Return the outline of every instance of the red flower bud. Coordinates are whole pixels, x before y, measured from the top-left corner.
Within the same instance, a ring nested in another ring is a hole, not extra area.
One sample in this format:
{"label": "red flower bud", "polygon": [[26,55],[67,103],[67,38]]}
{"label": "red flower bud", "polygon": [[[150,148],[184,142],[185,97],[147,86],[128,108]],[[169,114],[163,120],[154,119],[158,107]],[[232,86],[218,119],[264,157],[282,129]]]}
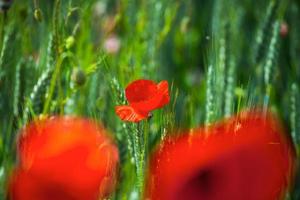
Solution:
{"label": "red flower bud", "polygon": [[286,37],[288,35],[289,29],[288,24],[286,22],[282,22],[280,26],[280,33],[281,37]]}

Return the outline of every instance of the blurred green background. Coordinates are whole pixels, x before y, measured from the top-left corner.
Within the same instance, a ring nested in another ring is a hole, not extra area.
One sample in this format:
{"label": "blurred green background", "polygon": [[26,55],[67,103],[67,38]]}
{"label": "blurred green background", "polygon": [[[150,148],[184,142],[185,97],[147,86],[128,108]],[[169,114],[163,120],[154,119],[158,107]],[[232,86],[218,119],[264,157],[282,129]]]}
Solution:
{"label": "blurred green background", "polygon": [[[90,117],[102,122],[114,135],[120,148],[121,162],[120,183],[112,199],[138,199],[138,180],[142,180],[135,167],[139,160],[146,161],[151,150],[167,134],[172,134],[177,128],[190,129],[222,119],[245,108],[258,107],[269,109],[280,116],[297,149],[300,141],[300,98],[299,94],[300,78],[300,0],[263,0],[259,1],[247,0],[109,0],[63,0],[43,1],[39,0],[7,1],[0,0],[2,8],[0,15],[0,196],[4,199],[7,179],[16,161],[15,150],[15,139],[19,129],[31,120],[42,115],[67,114]],[[114,106],[127,103],[124,97],[124,89],[129,82],[142,78],[156,81],[169,80],[172,101],[165,109],[155,111],[152,119],[142,123],[140,128],[135,124],[124,123],[115,115]],[[145,151],[141,157],[135,157],[136,146],[135,139],[141,131],[145,133],[141,140],[145,141]],[[299,199],[300,186],[296,184],[295,189],[287,195],[287,199]],[[8,9],[2,6],[10,5]]]}

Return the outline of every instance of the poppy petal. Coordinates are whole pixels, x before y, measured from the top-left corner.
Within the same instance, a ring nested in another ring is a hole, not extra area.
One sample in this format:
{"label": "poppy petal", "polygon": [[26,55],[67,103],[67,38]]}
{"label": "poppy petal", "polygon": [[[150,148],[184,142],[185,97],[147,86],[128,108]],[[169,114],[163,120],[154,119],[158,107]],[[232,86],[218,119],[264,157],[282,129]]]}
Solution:
{"label": "poppy petal", "polygon": [[[185,134],[179,137],[166,139],[160,148],[156,151],[152,157],[150,165],[150,174],[148,178],[147,189],[147,198],[152,199],[177,200],[189,199],[194,200],[219,200],[226,199],[239,200],[243,199],[252,200],[267,200],[280,199],[289,184],[294,165],[295,157],[294,151],[289,140],[283,133],[278,123],[273,117],[269,116],[266,119],[262,113],[248,113],[247,114],[238,116],[206,129],[205,128],[196,130],[191,134]],[[208,130],[209,136],[204,137]]]}
{"label": "poppy petal", "polygon": [[156,94],[157,90],[156,84],[154,81],[150,80],[149,80],[139,79],[141,80],[137,80],[131,83],[126,87],[125,92],[126,99],[127,99],[129,103],[143,101],[145,101],[152,97],[152,96]]}
{"label": "poppy petal", "polygon": [[157,92],[149,99],[145,101],[136,102],[132,102],[130,105],[135,109],[144,112],[151,112],[151,111],[162,107],[169,103],[170,100],[168,88],[168,82],[166,81],[161,81],[161,82],[157,84]]}
{"label": "poppy petal", "polygon": [[28,199],[35,200],[39,200],[41,199],[38,194],[38,188],[36,188],[37,185],[34,179],[33,179],[27,174],[21,171],[15,171],[13,176],[11,178],[9,184],[9,195],[10,199],[15,200],[30,200]]}
{"label": "poppy petal", "polygon": [[62,187],[55,185],[57,186],[52,187],[48,184],[43,184],[45,183],[41,182],[36,178],[32,176],[28,173],[20,169],[15,171],[14,176],[11,178],[9,188],[9,196],[11,200],[54,200],[52,199],[59,200],[82,200],[85,198],[79,197],[82,194],[73,192],[73,196],[69,193]]}
{"label": "poppy petal", "polygon": [[157,88],[158,86],[158,93],[162,95],[163,97],[158,107],[159,108],[163,107],[164,106],[169,103],[170,99],[168,87],[169,87],[168,84],[168,82],[164,80],[165,81],[160,81],[162,82],[158,83]]}
{"label": "poppy petal", "polygon": [[115,110],[116,114],[120,117],[121,120],[131,122],[138,122],[142,120],[147,118],[148,117],[148,113],[142,114],[136,111],[133,107],[124,105],[126,106],[116,106]]}
{"label": "poppy petal", "polygon": [[[97,199],[102,196],[99,193],[99,187],[110,189],[114,185],[104,185],[104,182],[113,184],[115,180],[107,181],[107,178],[111,179],[115,179],[119,157],[117,147],[113,144],[111,139],[107,136],[104,129],[96,123],[84,119],[72,117],[54,117],[41,120],[35,121],[24,128],[21,132],[18,139],[18,156],[20,161],[19,168],[23,170],[26,175],[20,175],[20,181],[29,176],[36,182],[32,184],[44,185],[42,189],[39,189],[41,193],[47,193],[47,191],[52,191],[57,194],[52,195],[62,196],[63,199]],[[65,194],[76,197],[77,198],[63,198]],[[101,191],[102,194],[107,194],[108,191]],[[55,200],[60,198],[51,198]]]}
{"label": "poppy petal", "polygon": [[125,94],[129,104],[128,106],[117,106],[115,110],[116,113],[123,121],[138,122],[144,119],[148,118],[150,112],[154,110],[162,107],[167,104],[170,100],[168,88],[168,81],[162,81],[156,85],[154,81],[141,79],[133,82],[128,85],[125,91]]}

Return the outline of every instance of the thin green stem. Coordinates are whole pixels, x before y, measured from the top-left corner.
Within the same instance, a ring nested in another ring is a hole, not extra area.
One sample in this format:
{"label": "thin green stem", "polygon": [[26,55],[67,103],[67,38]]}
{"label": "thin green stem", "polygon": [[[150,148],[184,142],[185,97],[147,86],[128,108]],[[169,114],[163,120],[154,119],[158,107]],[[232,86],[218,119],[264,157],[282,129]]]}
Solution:
{"label": "thin green stem", "polygon": [[51,80],[50,85],[48,92],[47,98],[46,98],[43,110],[43,113],[44,115],[48,113],[50,108],[50,104],[54,93],[55,88],[58,78],[58,77],[60,73],[61,66],[64,59],[62,56],[59,56],[55,66],[55,70]]}

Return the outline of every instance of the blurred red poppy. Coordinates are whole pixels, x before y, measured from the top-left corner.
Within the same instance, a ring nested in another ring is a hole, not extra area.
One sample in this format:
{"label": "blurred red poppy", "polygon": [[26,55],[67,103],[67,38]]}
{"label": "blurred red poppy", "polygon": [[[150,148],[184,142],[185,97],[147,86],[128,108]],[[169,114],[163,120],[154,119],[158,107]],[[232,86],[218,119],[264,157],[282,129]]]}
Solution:
{"label": "blurred red poppy", "polygon": [[[146,191],[146,195],[147,199],[156,200],[182,200],[186,199],[193,200],[270,200],[281,199],[290,181],[294,167],[294,151],[288,138],[283,133],[277,121],[270,115],[264,117],[258,112],[248,112],[227,120],[219,124],[211,126],[207,129],[201,129],[195,130],[193,134],[185,134],[176,138],[172,138],[166,139],[162,145],[154,154],[150,162],[150,171]],[[205,136],[207,130],[209,135]]]}
{"label": "blurred red poppy", "polygon": [[150,112],[154,110],[162,107],[169,103],[170,100],[168,88],[168,81],[162,81],[157,84],[150,80],[145,80],[141,79],[133,82],[129,84],[125,90],[125,94],[128,101],[129,105],[120,106],[116,106],[116,113],[123,121],[138,122],[149,117]]}
{"label": "blurred red poppy", "polygon": [[12,200],[86,200],[95,200],[107,196],[113,191],[116,183],[116,173],[119,159],[117,147],[112,142],[102,127],[91,121],[78,118],[68,117],[55,117],[36,121],[27,126],[21,131],[18,142],[18,152],[19,164],[11,179],[9,187],[9,195]]}

